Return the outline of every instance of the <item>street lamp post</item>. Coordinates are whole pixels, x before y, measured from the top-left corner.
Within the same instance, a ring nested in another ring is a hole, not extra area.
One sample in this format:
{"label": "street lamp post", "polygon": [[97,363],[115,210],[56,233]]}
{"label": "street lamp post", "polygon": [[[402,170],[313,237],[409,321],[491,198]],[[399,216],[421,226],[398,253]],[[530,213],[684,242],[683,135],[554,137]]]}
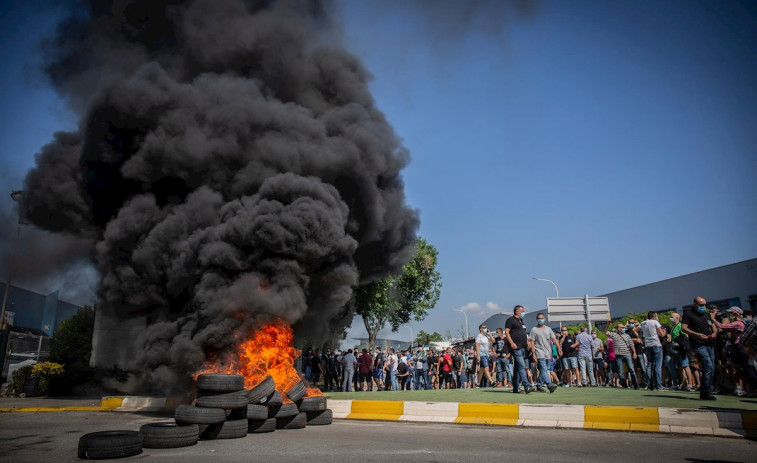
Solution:
{"label": "street lamp post", "polygon": [[[552,280],[535,277],[532,277],[532,279],[540,281],[543,281],[551,283],[554,287],[556,291],[556,297],[559,298],[559,290],[556,284]],[[562,328],[562,322],[559,323],[560,328]]]}
{"label": "street lamp post", "polygon": [[467,314],[466,312],[460,309],[453,309],[451,310],[456,311],[461,313],[464,315],[465,319],[466,339],[467,339],[470,337],[469,332],[469,328]]}
{"label": "street lamp post", "polygon": [[[6,311],[9,289],[11,285],[12,273],[14,256],[20,235],[21,225],[21,213],[19,209],[19,217],[16,235],[9,259],[6,285],[3,298],[2,309],[0,312],[0,329],[5,330],[7,325],[6,320]],[[19,190],[15,191],[12,191],[10,195],[13,200],[18,201],[22,198],[23,192]]]}

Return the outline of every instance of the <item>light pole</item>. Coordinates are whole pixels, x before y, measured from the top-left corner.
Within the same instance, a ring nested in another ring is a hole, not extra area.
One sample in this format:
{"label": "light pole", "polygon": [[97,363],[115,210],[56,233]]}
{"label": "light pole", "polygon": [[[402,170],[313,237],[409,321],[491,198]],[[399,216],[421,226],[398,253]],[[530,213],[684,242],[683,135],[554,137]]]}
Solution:
{"label": "light pole", "polygon": [[557,286],[552,280],[535,277],[532,277],[532,279],[540,281],[543,281],[551,283],[555,288],[556,292],[556,297],[560,298],[559,297],[559,290]]}
{"label": "light pole", "polygon": [[464,315],[465,319],[466,338],[467,340],[470,336],[469,335],[469,328],[467,314],[466,312],[460,309],[453,309],[451,310],[456,311],[461,313]]}
{"label": "light pole", "polygon": [[[12,272],[14,256],[20,235],[21,225],[21,212],[19,208],[19,217],[16,236],[14,242],[9,258],[8,265],[7,280],[2,305],[2,309],[0,313],[0,328],[5,331],[6,328],[6,313],[7,301],[9,293],[9,289],[11,284]],[[13,200],[18,202],[22,197],[24,191],[16,190],[17,191],[12,191],[10,195]]]}
{"label": "light pole", "polygon": [[409,349],[412,350],[412,348],[414,340],[413,333],[412,329],[408,326],[405,327],[410,331],[410,345]]}
{"label": "light pole", "polygon": [[[532,277],[532,279],[540,281],[543,281],[551,283],[555,288],[556,292],[556,297],[559,298],[559,290],[556,284],[552,280],[535,277]],[[560,328],[562,328],[562,322],[559,323]]]}

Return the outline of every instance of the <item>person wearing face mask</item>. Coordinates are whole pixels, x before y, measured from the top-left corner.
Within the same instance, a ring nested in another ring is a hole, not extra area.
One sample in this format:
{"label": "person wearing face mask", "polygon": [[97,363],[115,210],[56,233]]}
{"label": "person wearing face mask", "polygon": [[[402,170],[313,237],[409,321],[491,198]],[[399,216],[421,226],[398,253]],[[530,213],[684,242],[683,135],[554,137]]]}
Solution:
{"label": "person wearing face mask", "polygon": [[640,330],[642,334],[647,360],[647,375],[649,378],[648,389],[653,390],[668,390],[662,386],[662,375],[663,349],[661,339],[665,337],[666,333],[659,322],[657,312],[649,311],[647,315],[647,320],[643,321],[640,326]]}
{"label": "person wearing face mask", "polygon": [[744,366],[746,368],[748,361],[748,355],[741,343],[741,336],[745,329],[746,325],[744,321],[742,308],[736,307],[730,307],[726,311],[731,321],[727,323],[722,323],[717,320],[715,313],[711,313],[712,320],[717,328],[722,331],[732,333],[732,337],[733,343],[731,353],[734,368],[736,369],[736,387],[733,395],[741,396],[745,396],[744,383],[746,378]]}
{"label": "person wearing face mask", "polygon": [[479,369],[477,377],[479,386],[484,376],[486,377],[490,386],[495,384],[489,372],[489,351],[491,346],[495,341],[493,337],[485,325],[479,325],[479,333],[475,339],[475,344],[476,358],[479,365]]}
{"label": "person wearing face mask", "polygon": [[537,325],[532,328],[530,332],[531,338],[534,342],[534,346],[539,370],[539,378],[537,390],[544,392],[546,387],[552,394],[558,386],[550,380],[549,368],[549,364],[552,358],[552,345],[556,346],[559,355],[562,355],[562,349],[552,329],[545,324],[545,317],[543,313],[537,313]]}
{"label": "person wearing face mask", "polygon": [[714,348],[718,330],[707,311],[706,301],[703,297],[699,296],[694,299],[694,304],[692,308],[684,313],[682,323],[682,331],[688,335],[692,349],[696,352],[702,367],[701,377],[700,400],[716,400],[712,393],[712,386],[715,363],[715,353]]}
{"label": "person wearing face mask", "polygon": [[630,377],[633,388],[638,389],[639,387],[633,361],[637,356],[635,352],[632,339],[627,333],[626,326],[621,323],[616,326],[615,330],[609,332],[608,335],[613,341],[613,346],[615,351],[616,363],[621,384],[623,388],[629,387],[624,370],[624,365],[628,367],[628,373]]}
{"label": "person wearing face mask", "polygon": [[525,324],[523,320],[523,315],[525,311],[524,307],[520,305],[516,305],[513,310],[514,315],[508,318],[505,325],[505,335],[509,344],[512,356],[514,360],[513,389],[514,393],[520,393],[520,383],[522,382],[527,394],[532,392],[536,389],[529,381],[526,372],[526,359],[528,347],[528,341]]}

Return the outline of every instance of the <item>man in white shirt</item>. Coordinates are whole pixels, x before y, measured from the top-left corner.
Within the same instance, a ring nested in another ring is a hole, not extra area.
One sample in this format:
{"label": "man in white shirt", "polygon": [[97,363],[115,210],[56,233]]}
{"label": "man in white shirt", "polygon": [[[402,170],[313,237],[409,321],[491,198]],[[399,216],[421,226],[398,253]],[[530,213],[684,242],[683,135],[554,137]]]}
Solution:
{"label": "man in white shirt", "polygon": [[477,383],[480,387],[484,374],[488,381],[489,385],[493,386],[495,384],[489,372],[489,353],[490,347],[495,341],[488,329],[484,324],[479,326],[479,333],[475,340],[476,357],[480,366],[477,377],[478,382]]}
{"label": "man in white shirt", "polygon": [[561,345],[557,340],[553,331],[549,326],[545,325],[545,317],[543,313],[537,313],[537,325],[532,328],[530,334],[531,338],[534,342],[534,347],[538,363],[539,373],[538,390],[543,392],[545,386],[552,394],[558,386],[551,382],[549,374],[549,364],[552,358],[552,345],[554,344],[557,348],[559,355],[562,355]]}
{"label": "man in white shirt", "polygon": [[353,376],[355,371],[355,367],[357,363],[357,359],[353,354],[351,348],[342,357],[340,362],[343,367],[343,383],[342,388],[343,392],[353,392]]}
{"label": "man in white shirt", "polygon": [[397,370],[399,362],[398,356],[396,354],[394,348],[389,348],[388,353],[387,364],[386,368],[390,376],[390,382],[392,390],[396,391],[399,390],[399,387],[397,379]]}
{"label": "man in white shirt", "polygon": [[[666,334],[657,319],[657,313],[650,311],[647,316],[647,320],[643,321],[640,326],[644,344],[647,361],[647,374],[650,379],[649,389],[660,390],[667,390],[667,388],[663,388],[661,379],[663,355],[663,351],[660,338]],[[654,377],[651,373],[654,372]]]}

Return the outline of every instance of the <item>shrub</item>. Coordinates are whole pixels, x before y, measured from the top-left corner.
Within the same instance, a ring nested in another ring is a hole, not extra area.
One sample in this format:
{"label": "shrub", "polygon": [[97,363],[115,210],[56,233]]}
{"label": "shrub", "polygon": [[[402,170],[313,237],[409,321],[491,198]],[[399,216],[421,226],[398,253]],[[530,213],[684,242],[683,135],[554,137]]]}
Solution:
{"label": "shrub", "polygon": [[62,374],[55,376],[51,392],[55,395],[64,395],[71,394],[74,386],[91,381],[93,376],[93,368],[89,365],[92,349],[92,343],[95,315],[94,309],[89,306],[85,306],[72,317],[62,322],[55,331],[51,340],[50,361],[64,366],[65,370]]}
{"label": "shrub", "polygon": [[29,365],[21,368],[15,371],[12,376],[14,393],[16,397],[25,392],[26,381],[28,377],[32,372],[33,365]]}

